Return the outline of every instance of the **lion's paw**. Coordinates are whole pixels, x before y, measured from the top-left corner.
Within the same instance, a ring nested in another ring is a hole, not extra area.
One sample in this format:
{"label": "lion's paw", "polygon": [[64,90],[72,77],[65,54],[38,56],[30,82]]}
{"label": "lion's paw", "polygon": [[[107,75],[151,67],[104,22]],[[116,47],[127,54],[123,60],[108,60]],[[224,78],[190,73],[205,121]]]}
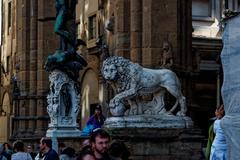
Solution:
{"label": "lion's paw", "polygon": [[114,108],[115,106],[114,102],[115,101],[111,100],[110,99],[109,108]]}
{"label": "lion's paw", "polygon": [[185,112],[180,111],[179,112],[178,111],[176,115],[178,116],[182,116],[180,117],[186,116]]}
{"label": "lion's paw", "polygon": [[112,100],[111,98],[109,105],[110,107],[114,107],[120,105],[120,102],[118,98],[113,98]]}

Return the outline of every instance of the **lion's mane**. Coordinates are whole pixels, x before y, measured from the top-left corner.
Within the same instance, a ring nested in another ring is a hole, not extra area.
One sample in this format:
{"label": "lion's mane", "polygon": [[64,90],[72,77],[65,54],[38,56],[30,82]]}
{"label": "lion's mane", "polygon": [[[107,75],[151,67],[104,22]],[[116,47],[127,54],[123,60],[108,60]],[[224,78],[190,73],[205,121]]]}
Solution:
{"label": "lion's mane", "polygon": [[[131,79],[136,75],[140,73],[137,71],[141,70],[142,67],[137,64],[133,63],[129,60],[122,57],[114,56],[111,57],[107,59],[103,62],[102,72],[103,74],[104,67],[114,64],[117,69],[117,74],[112,83],[118,82],[118,87],[119,87],[117,92],[120,92],[126,90],[130,88]],[[104,77],[104,74],[103,75]]]}

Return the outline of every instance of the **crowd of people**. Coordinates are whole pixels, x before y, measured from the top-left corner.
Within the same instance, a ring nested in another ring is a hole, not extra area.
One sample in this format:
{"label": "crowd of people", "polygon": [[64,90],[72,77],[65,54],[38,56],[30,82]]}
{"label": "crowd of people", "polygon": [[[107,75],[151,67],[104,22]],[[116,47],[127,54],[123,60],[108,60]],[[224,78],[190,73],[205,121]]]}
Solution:
{"label": "crowd of people", "polygon": [[58,146],[59,147],[58,154],[52,147],[52,142],[51,138],[43,137],[40,141],[38,155],[32,151],[32,146],[27,146],[26,153],[25,150],[24,143],[21,141],[17,141],[13,143],[13,149],[9,144],[5,143],[4,145],[0,143],[0,160],[129,160],[130,153],[124,143],[120,141],[114,141],[110,143],[111,138],[108,132],[103,129],[99,128],[93,131],[89,138],[85,139],[82,143],[78,153],[71,147],[66,146],[62,141]]}
{"label": "crowd of people", "polygon": [[31,160],[35,158],[35,155],[33,151],[28,149],[28,148],[32,148],[32,146],[28,146],[27,148],[27,152],[25,152],[25,150],[24,143],[21,141],[16,141],[13,143],[13,147],[11,147],[9,143],[0,144],[0,160]]}
{"label": "crowd of people", "polygon": [[[39,149],[38,153],[33,152],[33,145],[27,145],[25,153],[25,147],[23,141],[17,141],[13,143],[13,148],[8,143],[0,144],[0,160],[128,160],[130,156],[130,153],[124,143],[120,141],[112,141],[111,143],[111,138],[108,132],[101,128],[104,123],[105,118],[102,114],[101,106],[99,104],[95,109],[94,114],[89,119],[86,124],[85,128],[85,132],[86,138],[82,143],[80,148],[78,152],[73,148],[65,145],[64,143],[60,142],[58,146],[58,154],[52,147],[52,141],[50,138],[44,137],[40,140]],[[214,123],[210,126],[209,131],[209,137],[205,157],[208,160],[226,160],[227,146],[223,130],[220,123],[225,114],[223,105],[216,108],[215,115],[215,119]]]}
{"label": "crowd of people", "polygon": [[85,129],[84,128],[81,135],[86,136],[79,149],[75,149],[71,147],[66,145],[65,143],[59,142],[58,147],[58,151],[55,151],[52,147],[52,141],[50,138],[44,137],[40,140],[38,153],[33,152],[33,146],[29,145],[25,148],[23,141],[17,141],[13,143],[13,148],[8,143],[0,144],[0,160],[129,160],[130,153],[124,143],[120,141],[112,141],[111,143],[111,138],[108,132],[101,128],[104,123],[105,119],[102,113],[101,105],[97,105],[95,108],[94,113],[89,119],[86,124]]}

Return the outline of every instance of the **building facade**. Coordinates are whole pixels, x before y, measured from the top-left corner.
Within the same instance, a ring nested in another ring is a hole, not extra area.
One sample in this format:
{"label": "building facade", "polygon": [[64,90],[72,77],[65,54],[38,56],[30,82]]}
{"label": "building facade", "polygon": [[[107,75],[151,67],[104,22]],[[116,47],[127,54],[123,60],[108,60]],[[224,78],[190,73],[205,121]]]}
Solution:
{"label": "building facade", "polygon": [[1,121],[5,127],[0,131],[6,131],[3,141],[20,138],[30,139],[42,136],[45,134],[48,121],[48,116],[46,110],[46,95],[48,92],[48,77],[43,67],[47,56],[57,47],[57,38],[52,31],[52,27],[54,23],[55,17],[54,0],[53,2],[32,0],[34,1],[14,0],[3,0],[2,3],[3,4],[2,8],[4,12],[2,12],[3,21],[2,28],[1,61],[1,109],[4,114],[1,118],[5,118],[6,121]]}
{"label": "building facade", "polygon": [[[161,68],[163,63],[166,59],[170,61],[168,68],[176,72],[180,79],[183,87],[183,92],[186,97],[189,110],[188,114],[192,117],[196,125],[205,130],[208,126],[208,118],[214,115],[215,107],[221,103],[220,93],[221,79],[221,69],[219,57],[222,46],[221,39],[221,28],[219,24],[224,9],[229,8],[233,10],[238,10],[240,4],[238,0],[191,0],[171,0],[167,1],[151,0],[78,0],[76,12],[77,37],[87,42],[87,47],[80,47],[79,51],[88,62],[88,66],[80,71],[81,97],[82,110],[79,116],[79,122],[81,129],[98,103],[103,106],[104,114],[108,117],[107,105],[113,93],[110,87],[103,79],[101,75],[101,66],[104,59],[109,55],[123,56],[146,67],[155,68]],[[44,69],[44,64],[48,55],[52,54],[58,47],[59,37],[53,33],[53,27],[55,20],[55,1],[33,0],[29,1],[23,0],[1,0],[2,4],[1,55],[1,59],[0,120],[0,142],[17,139],[33,140],[44,136],[47,129],[49,119],[46,109],[47,105],[46,99],[49,89],[48,74]],[[166,103],[171,106],[173,98],[169,95]],[[165,44],[170,48],[166,52]],[[203,118],[202,114],[209,115]]]}

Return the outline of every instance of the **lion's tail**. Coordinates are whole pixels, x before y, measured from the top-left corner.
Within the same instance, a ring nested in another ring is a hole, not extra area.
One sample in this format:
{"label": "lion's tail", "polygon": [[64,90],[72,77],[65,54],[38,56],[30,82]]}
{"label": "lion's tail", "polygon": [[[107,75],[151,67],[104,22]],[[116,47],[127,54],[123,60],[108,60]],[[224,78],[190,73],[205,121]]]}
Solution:
{"label": "lion's tail", "polygon": [[177,97],[175,104],[174,105],[169,112],[171,113],[177,108],[179,101],[179,99]]}
{"label": "lion's tail", "polygon": [[181,106],[180,111],[182,111],[185,115],[187,111],[186,104],[186,100],[184,99],[187,99],[183,96],[182,96],[178,98],[177,97],[175,104],[174,105],[169,112],[171,113],[177,108],[178,104],[179,102],[180,104],[180,108]]}

